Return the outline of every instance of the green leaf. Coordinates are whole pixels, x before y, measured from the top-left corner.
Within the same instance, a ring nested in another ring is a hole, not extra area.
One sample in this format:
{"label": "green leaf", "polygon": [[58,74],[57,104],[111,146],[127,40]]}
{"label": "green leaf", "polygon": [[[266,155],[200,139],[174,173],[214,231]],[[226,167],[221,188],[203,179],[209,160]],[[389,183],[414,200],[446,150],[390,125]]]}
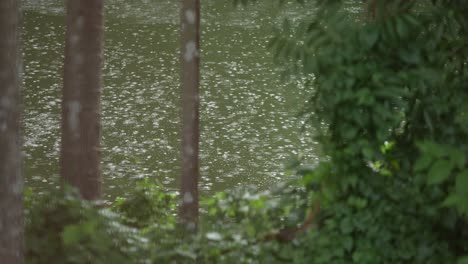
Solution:
{"label": "green leaf", "polygon": [[466,159],[466,158],[463,152],[459,150],[454,148],[450,148],[448,151],[449,156],[451,160],[455,163],[457,167],[461,169],[465,167]]}
{"label": "green leaf", "polygon": [[344,218],[340,223],[340,229],[343,234],[350,234],[353,230],[353,228],[351,220],[348,218]]}
{"label": "green leaf", "polygon": [[439,184],[443,182],[447,179],[451,172],[453,168],[453,163],[449,161],[445,160],[437,160],[431,167],[428,174],[428,179],[427,179],[429,184]]}
{"label": "green leaf", "polygon": [[343,246],[347,251],[351,251],[353,246],[353,241],[354,243],[352,236],[344,236],[343,239]]}
{"label": "green leaf", "polygon": [[406,25],[404,20],[400,17],[396,17],[395,21],[396,23],[396,30],[400,38],[403,38],[407,36],[409,31],[408,26]]}
{"label": "green leaf", "polygon": [[374,156],[374,152],[372,148],[368,147],[364,147],[362,150],[362,154],[363,154],[365,158],[371,160]]}
{"label": "green leaf", "polygon": [[432,162],[433,159],[432,158],[430,155],[423,155],[419,157],[414,166],[414,171],[417,172],[427,169]]}
{"label": "green leaf", "polygon": [[421,55],[419,52],[420,51],[406,50],[401,50],[399,53],[400,58],[405,62],[409,64],[416,64],[414,65],[420,64],[422,60]]}
{"label": "green leaf", "polygon": [[453,194],[451,195],[450,195],[446,198],[445,199],[442,203],[443,206],[449,207],[454,206],[459,203],[459,197],[457,195]]}
{"label": "green leaf", "polygon": [[355,127],[349,126],[347,126],[345,130],[344,128],[342,131],[342,135],[344,139],[349,140],[353,139],[357,136],[358,132],[358,131]]}
{"label": "green leaf", "polygon": [[455,183],[456,191],[457,195],[462,196],[460,197],[468,198],[468,170],[465,170],[463,171],[457,175],[456,180],[456,185]]}
{"label": "green leaf", "polygon": [[361,40],[365,47],[369,48],[369,49],[373,47],[377,41],[379,37],[379,31],[372,28],[369,28],[361,34]]}
{"label": "green leaf", "polygon": [[468,256],[464,256],[460,258],[459,258],[457,262],[457,264],[468,264]]}
{"label": "green leaf", "polygon": [[430,156],[441,158],[446,156],[447,155],[446,150],[443,146],[432,141],[425,141],[427,142],[418,143],[418,147],[419,147],[421,151],[428,155],[432,155]]}
{"label": "green leaf", "polygon": [[387,169],[384,169],[380,171],[379,174],[385,176],[392,176],[392,172],[391,171]]}
{"label": "green leaf", "polygon": [[62,238],[65,245],[71,245],[80,241],[81,237],[81,231],[79,227],[75,225],[65,226],[63,233],[62,234]]}

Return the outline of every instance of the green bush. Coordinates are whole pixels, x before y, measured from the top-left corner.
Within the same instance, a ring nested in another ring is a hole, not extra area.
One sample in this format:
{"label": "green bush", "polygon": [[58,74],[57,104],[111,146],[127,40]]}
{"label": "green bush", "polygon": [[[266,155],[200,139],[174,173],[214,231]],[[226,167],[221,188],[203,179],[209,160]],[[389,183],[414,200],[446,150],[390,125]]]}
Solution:
{"label": "green bush", "polygon": [[302,175],[305,186],[320,186],[320,191],[315,194],[322,204],[322,227],[304,239],[304,252],[309,263],[451,263],[467,261],[464,257],[468,252],[465,242],[467,238],[468,171],[466,165],[468,129],[467,115],[468,105],[468,8],[463,1],[377,1],[376,17],[372,19],[351,14],[347,9],[347,1],[331,1],[319,1],[316,15],[292,26],[290,22],[273,39],[271,46],[278,60],[308,79],[307,84],[313,92],[304,114],[319,131],[316,139],[322,144],[326,158],[316,169]]}
{"label": "green bush", "polygon": [[118,197],[109,210],[102,204],[82,201],[75,190],[68,188],[64,191],[55,191],[32,197],[32,193],[26,194],[26,230],[27,262],[40,264],[51,263],[212,263],[279,263],[293,260],[295,255],[304,255],[297,243],[280,243],[277,237],[281,230],[293,230],[305,217],[310,207],[309,193],[292,177],[290,182],[280,184],[271,190],[260,192],[254,188],[235,189],[218,193],[211,197],[201,199],[201,214],[198,234],[192,235],[183,234],[184,230],[176,222],[176,197],[148,179],[137,182],[124,197]]}
{"label": "green bush", "polygon": [[98,209],[97,205],[81,200],[76,192],[68,188],[66,191],[56,191],[39,196],[26,195],[26,262],[34,264],[57,263],[107,263],[143,263],[148,241],[140,235],[138,230],[121,224],[122,220],[120,216],[106,209]]}
{"label": "green bush", "polygon": [[177,204],[175,194],[169,193],[157,184],[150,182],[148,178],[138,182],[137,181],[135,188],[131,190],[126,198],[119,196],[113,206],[113,210],[121,214],[124,218],[126,224],[132,226],[140,228],[148,227],[152,225],[158,225],[158,228],[166,228],[171,229],[175,227],[175,216]]}

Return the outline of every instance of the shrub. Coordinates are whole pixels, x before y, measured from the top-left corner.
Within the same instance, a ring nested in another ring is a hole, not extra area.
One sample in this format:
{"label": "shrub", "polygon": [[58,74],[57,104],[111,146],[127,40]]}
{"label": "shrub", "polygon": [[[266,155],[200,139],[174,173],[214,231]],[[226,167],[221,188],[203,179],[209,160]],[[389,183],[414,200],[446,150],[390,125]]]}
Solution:
{"label": "shrub", "polygon": [[466,261],[467,248],[464,243],[467,237],[466,213],[468,201],[466,193],[468,174],[465,158],[468,153],[466,141],[468,129],[467,114],[468,78],[468,10],[464,1],[377,1],[376,17],[372,19],[351,15],[346,8],[346,1],[317,1],[319,6],[316,15],[294,27],[288,26],[276,35],[271,44],[278,60],[301,72],[306,79],[312,94],[304,114],[319,131],[316,138],[322,145],[327,158],[316,169],[302,175],[305,186],[320,186],[315,195],[322,205],[322,226],[304,240],[306,258],[311,263],[450,263]]}
{"label": "shrub", "polygon": [[144,237],[140,236],[138,230],[121,224],[122,220],[120,216],[106,209],[98,209],[96,205],[81,200],[76,192],[66,187],[66,191],[55,191],[38,196],[26,195],[26,262],[31,263],[94,263],[145,263],[140,261],[146,256],[147,241]]}

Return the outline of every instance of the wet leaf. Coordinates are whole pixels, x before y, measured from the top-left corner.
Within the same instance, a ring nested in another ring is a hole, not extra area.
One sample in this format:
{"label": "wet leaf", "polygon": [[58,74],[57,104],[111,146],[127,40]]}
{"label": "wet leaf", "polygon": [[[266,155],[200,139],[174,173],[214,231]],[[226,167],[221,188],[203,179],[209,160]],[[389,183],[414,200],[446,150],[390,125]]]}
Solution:
{"label": "wet leaf", "polygon": [[453,168],[453,163],[449,161],[445,160],[437,160],[431,167],[428,174],[428,179],[427,179],[429,184],[439,184],[443,182],[447,179],[451,172]]}

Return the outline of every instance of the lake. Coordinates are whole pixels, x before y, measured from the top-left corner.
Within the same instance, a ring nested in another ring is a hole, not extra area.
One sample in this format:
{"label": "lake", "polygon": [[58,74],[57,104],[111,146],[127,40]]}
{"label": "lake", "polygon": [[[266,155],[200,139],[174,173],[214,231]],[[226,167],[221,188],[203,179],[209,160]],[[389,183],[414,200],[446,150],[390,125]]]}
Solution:
{"label": "lake", "polygon": [[[286,18],[296,18],[304,14],[303,8],[296,6],[279,7],[270,1],[245,8],[234,8],[230,0],[202,0],[201,101],[201,138],[200,149],[201,169],[200,189],[205,194],[238,186],[254,185],[263,189],[285,177],[284,164],[292,157],[303,154],[307,162],[313,163],[318,160],[318,145],[311,140],[313,131],[300,132],[301,121],[295,117],[310,94],[299,81],[281,81],[280,72],[266,46],[274,25]],[[104,83],[102,99],[102,165],[106,196],[122,195],[135,178],[148,177],[156,179],[170,189],[176,190],[178,186],[180,137],[180,115],[178,2],[171,0],[107,0],[106,5]],[[24,68],[23,117],[26,184],[38,193],[58,186],[60,134],[60,109],[64,44],[64,12],[63,1],[51,0],[27,0],[23,7],[24,31],[23,36]]]}

